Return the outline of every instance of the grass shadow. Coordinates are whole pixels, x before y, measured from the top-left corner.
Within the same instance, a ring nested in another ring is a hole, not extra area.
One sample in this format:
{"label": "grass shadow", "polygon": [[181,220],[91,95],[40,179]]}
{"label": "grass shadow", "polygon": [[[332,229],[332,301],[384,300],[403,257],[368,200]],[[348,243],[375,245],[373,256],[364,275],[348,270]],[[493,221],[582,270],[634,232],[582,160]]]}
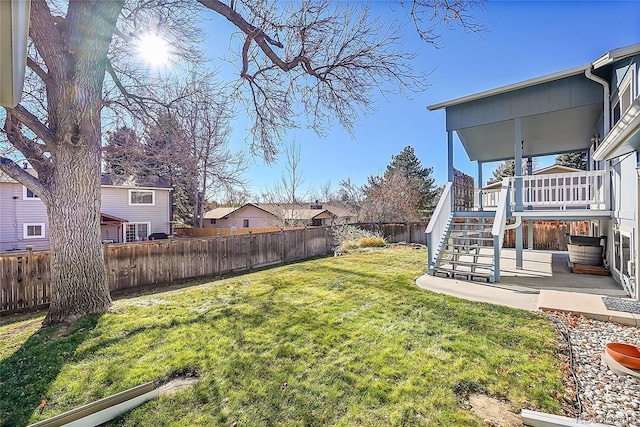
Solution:
{"label": "grass shadow", "polygon": [[152,295],[193,287],[230,278],[238,277],[292,265],[301,264],[310,261],[334,257],[330,253],[323,255],[319,255],[308,258],[283,262],[231,271],[223,274],[214,274],[195,277],[177,280],[173,282],[168,282],[155,285],[150,285],[118,290],[112,290],[111,295],[114,300],[133,298],[141,296]]}
{"label": "grass shadow", "polygon": [[16,351],[8,357],[0,361],[0,427],[19,426],[27,425],[32,415],[39,410],[42,402],[46,400],[50,384],[54,381],[66,363],[73,358],[76,348],[86,340],[96,326],[101,316],[94,315],[78,321],[71,325],[62,324],[46,328],[41,327]]}

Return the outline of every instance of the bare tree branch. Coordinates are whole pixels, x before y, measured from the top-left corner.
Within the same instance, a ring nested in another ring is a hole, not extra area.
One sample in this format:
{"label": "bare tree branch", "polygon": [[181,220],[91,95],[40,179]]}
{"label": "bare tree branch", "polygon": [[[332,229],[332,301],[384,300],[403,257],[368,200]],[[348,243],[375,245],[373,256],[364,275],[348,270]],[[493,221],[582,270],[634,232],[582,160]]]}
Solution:
{"label": "bare tree branch", "polygon": [[38,64],[32,59],[28,56],[27,59],[26,63],[29,68],[34,71],[37,76],[46,84],[52,83],[52,80],[48,73]]}
{"label": "bare tree branch", "polygon": [[124,86],[117,75],[110,61],[107,61],[107,72],[112,78],[114,83],[119,90],[122,95],[126,98],[136,103],[143,108],[143,112],[146,106],[143,101],[150,102],[161,106],[168,109],[172,106],[156,98],[134,94],[128,91]]}
{"label": "bare tree branch", "polygon": [[21,105],[20,104],[13,108],[6,108],[7,116],[11,115],[27,127],[50,148],[55,144],[55,133],[53,132],[46,126],[33,114]]}
{"label": "bare tree branch", "polygon": [[65,78],[65,71],[68,65],[66,62],[68,57],[65,51],[67,44],[62,35],[59,29],[64,26],[64,18],[53,16],[46,1],[44,0],[33,0],[31,3],[31,22],[29,34],[39,52],[48,52],[42,57],[45,63],[49,74],[56,80],[61,80]]}

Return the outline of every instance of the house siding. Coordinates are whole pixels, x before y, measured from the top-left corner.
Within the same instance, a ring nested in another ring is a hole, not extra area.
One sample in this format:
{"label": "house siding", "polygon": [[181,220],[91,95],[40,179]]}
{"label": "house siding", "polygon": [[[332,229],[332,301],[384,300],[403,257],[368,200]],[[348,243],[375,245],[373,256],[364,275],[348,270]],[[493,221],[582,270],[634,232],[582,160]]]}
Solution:
{"label": "house siding", "polygon": [[215,224],[211,224],[211,220],[205,220],[204,225],[205,228],[231,229],[233,227],[238,228],[244,228],[244,220],[249,219],[249,228],[259,228],[276,227],[281,225],[281,221],[271,214],[261,209],[259,209],[253,206],[244,206],[244,207],[232,213],[226,218],[217,219]]}
{"label": "house siding", "polygon": [[[49,233],[46,207],[39,199],[31,200],[23,200],[23,187],[20,183],[2,182],[0,185],[0,251],[14,250],[17,249],[24,250],[29,245],[34,247],[34,249],[47,249],[49,245],[48,237]],[[45,238],[32,238],[24,239],[24,224],[45,224]]]}
{"label": "house siding", "polygon": [[[131,223],[143,223],[150,222],[151,226],[149,233],[159,232],[170,233],[169,214],[169,191],[162,189],[154,189],[155,195],[155,202],[153,206],[145,205],[129,205],[129,187],[115,187],[103,186],[101,197],[101,212],[107,214],[128,220]],[[144,188],[136,188],[136,190],[144,190]]]}
{"label": "house siding", "polygon": [[593,104],[601,104],[603,97],[602,86],[581,75],[526,88],[467,103],[447,107],[446,118],[446,131],[458,130],[491,123],[497,123],[521,117],[525,117],[582,106],[587,106]]}
{"label": "house siding", "polygon": [[[23,200],[23,185],[13,182],[0,182],[0,251],[16,250],[23,250],[32,245],[34,249],[49,249],[49,228],[46,208],[43,202],[39,200]],[[149,233],[159,232],[170,233],[170,204],[169,189],[155,189],[155,206],[129,206],[128,201],[130,187],[114,187],[102,186],[101,191],[101,212],[122,218],[132,222],[151,223]],[[45,224],[45,237],[24,239],[24,224]],[[115,227],[108,227],[102,226],[103,239],[121,240],[121,232]]]}
{"label": "house siding", "polygon": [[[611,268],[613,278],[622,285],[625,279],[615,267],[615,240],[616,230],[630,239],[630,257],[635,265],[635,273],[631,278],[635,283],[630,284],[632,297],[639,299],[638,285],[640,278],[638,272],[640,265],[638,258],[640,251],[639,233],[640,223],[638,216],[640,197],[637,168],[638,164],[638,153],[634,151],[610,160],[611,180],[611,198],[613,217],[608,223],[607,230],[608,237],[606,255],[608,264]],[[611,105],[618,99],[620,86],[627,81],[630,72],[631,74],[631,101],[640,95],[638,65],[640,61],[640,55],[635,56],[613,64],[609,78],[611,85]]]}

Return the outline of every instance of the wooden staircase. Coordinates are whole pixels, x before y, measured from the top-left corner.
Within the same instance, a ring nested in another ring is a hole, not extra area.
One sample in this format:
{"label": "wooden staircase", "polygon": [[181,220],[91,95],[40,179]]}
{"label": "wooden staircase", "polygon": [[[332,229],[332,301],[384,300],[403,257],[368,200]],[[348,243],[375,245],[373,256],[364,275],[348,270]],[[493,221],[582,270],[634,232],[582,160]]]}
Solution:
{"label": "wooden staircase", "polygon": [[436,263],[430,267],[432,274],[453,278],[460,278],[466,280],[485,280],[489,282],[494,282],[494,240],[492,234],[493,216],[458,216],[454,214],[450,219],[448,229],[440,243],[440,248]]}

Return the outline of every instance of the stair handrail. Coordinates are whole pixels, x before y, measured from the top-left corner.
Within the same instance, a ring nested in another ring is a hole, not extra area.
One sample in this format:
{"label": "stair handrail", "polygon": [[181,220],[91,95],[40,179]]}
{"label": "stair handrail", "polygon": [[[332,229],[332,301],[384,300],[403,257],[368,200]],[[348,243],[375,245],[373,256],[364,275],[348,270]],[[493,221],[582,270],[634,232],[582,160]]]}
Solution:
{"label": "stair handrail", "polygon": [[494,242],[494,281],[498,282],[500,279],[500,256],[504,238],[504,236],[508,214],[508,209],[510,205],[510,178],[505,178],[502,182],[501,189],[492,229],[492,234]]}
{"label": "stair handrail", "polygon": [[[447,225],[452,213],[453,182],[447,182],[444,188],[434,211],[426,229],[426,237],[428,252],[428,269],[435,265],[439,250],[437,246],[441,241],[441,239],[446,231]],[[438,240],[434,240],[435,235]]]}

